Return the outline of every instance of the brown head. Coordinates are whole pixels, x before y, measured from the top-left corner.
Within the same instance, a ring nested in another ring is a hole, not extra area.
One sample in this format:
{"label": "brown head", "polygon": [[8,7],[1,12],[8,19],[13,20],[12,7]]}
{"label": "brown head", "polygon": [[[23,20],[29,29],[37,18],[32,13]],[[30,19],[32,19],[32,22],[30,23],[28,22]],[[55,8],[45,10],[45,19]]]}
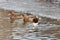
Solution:
{"label": "brown head", "polygon": [[38,18],[34,18],[33,21],[35,23],[37,23],[39,19]]}
{"label": "brown head", "polygon": [[39,20],[38,16],[35,16],[33,19],[33,23],[37,23]]}

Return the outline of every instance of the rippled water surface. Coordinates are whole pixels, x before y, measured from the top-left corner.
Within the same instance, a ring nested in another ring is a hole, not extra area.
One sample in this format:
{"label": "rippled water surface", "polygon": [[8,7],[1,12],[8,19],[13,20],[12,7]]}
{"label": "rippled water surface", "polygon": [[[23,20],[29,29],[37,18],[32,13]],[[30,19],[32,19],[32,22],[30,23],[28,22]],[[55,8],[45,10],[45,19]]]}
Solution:
{"label": "rippled water surface", "polygon": [[[21,24],[24,22],[21,20],[16,20],[14,23],[10,23],[10,19],[9,18],[5,19],[7,18],[3,19],[5,18],[0,18],[0,33],[1,31],[0,36],[1,34],[0,38],[4,40],[7,39],[5,40],[10,40],[8,39],[13,40],[56,40],[60,39],[60,25],[55,24],[51,24],[50,22],[41,21],[41,22],[38,26],[38,32],[34,32],[32,23],[29,23],[25,25]],[[44,24],[44,22],[45,22],[45,23]]]}
{"label": "rippled water surface", "polygon": [[[49,3],[43,3],[43,2],[40,2],[39,4],[38,0],[36,1],[36,0],[18,0],[17,2],[16,0],[8,0],[8,2],[4,0],[4,1],[1,1],[0,8],[4,8],[5,10],[0,9],[0,40],[60,40],[60,20],[56,20],[56,19],[60,19],[60,15],[59,14],[60,14],[60,11],[59,11],[60,9],[57,7],[56,6]],[[22,11],[22,12],[31,12],[33,15],[36,15],[36,16],[47,16],[43,18],[43,17],[42,18],[43,21],[41,21],[41,23],[38,25],[38,32],[34,32],[32,23],[29,23],[25,25],[22,25],[23,21],[22,20],[17,20],[14,23],[10,23],[10,20],[9,17],[6,16],[6,11],[5,11],[7,8],[8,10],[14,10],[19,12],[19,11]],[[53,19],[49,19],[49,17]],[[46,17],[48,17],[47,19]],[[53,14],[53,13],[55,13]],[[44,23],[44,22],[46,22]],[[18,3],[18,4],[17,4]],[[53,20],[54,19],[54,20]]]}

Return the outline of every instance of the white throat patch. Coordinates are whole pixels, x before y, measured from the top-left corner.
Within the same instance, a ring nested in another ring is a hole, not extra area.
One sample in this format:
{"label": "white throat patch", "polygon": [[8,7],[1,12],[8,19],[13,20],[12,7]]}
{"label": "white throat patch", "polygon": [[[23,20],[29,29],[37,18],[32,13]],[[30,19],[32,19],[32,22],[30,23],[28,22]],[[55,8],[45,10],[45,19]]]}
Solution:
{"label": "white throat patch", "polygon": [[33,23],[33,26],[38,26],[38,23]]}

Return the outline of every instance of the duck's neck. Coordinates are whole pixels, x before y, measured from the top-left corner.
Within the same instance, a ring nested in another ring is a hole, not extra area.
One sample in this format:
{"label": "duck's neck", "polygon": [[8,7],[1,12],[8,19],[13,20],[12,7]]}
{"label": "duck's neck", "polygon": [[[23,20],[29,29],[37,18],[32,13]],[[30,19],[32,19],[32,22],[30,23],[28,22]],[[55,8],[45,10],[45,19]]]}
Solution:
{"label": "duck's neck", "polygon": [[38,26],[38,23],[33,23],[33,26]]}

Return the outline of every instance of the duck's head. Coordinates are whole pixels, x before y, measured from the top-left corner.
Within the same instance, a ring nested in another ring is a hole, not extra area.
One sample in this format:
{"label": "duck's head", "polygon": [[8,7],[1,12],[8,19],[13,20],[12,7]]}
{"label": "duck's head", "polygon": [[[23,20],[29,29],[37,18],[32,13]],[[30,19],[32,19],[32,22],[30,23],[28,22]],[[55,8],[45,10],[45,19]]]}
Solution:
{"label": "duck's head", "polygon": [[38,21],[42,19],[37,16],[33,18],[33,26],[38,26]]}

